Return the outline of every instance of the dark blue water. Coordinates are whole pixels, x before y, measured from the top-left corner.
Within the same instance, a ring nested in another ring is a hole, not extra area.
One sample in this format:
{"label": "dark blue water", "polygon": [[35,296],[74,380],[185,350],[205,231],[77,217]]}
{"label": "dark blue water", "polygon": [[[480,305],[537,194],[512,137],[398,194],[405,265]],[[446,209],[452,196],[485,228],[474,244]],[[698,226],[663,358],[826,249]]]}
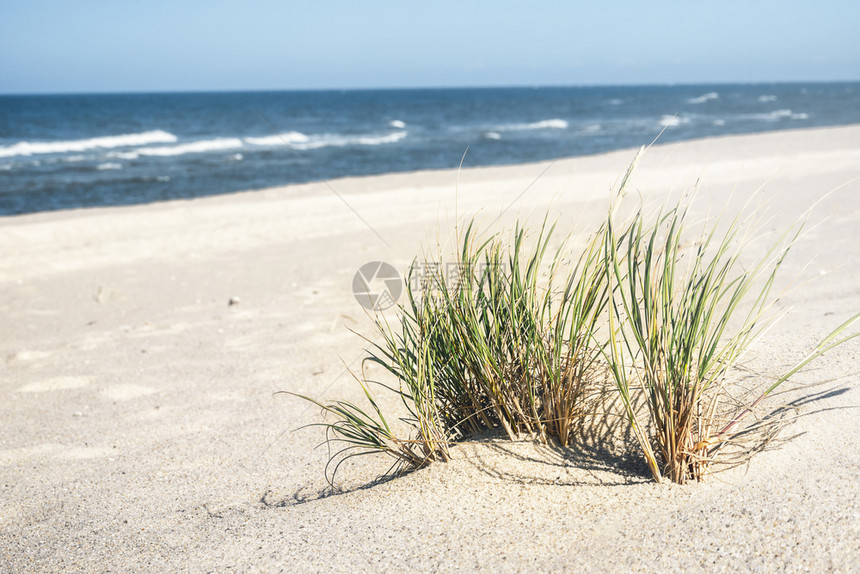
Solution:
{"label": "dark blue water", "polygon": [[82,207],[129,204],[194,197],[354,175],[456,167],[467,145],[466,166],[509,164],[588,154],[647,144],[668,124],[660,141],[667,142],[709,136],[860,123],[860,83],[620,87],[471,89],[36,96],[0,96],[0,215]]}

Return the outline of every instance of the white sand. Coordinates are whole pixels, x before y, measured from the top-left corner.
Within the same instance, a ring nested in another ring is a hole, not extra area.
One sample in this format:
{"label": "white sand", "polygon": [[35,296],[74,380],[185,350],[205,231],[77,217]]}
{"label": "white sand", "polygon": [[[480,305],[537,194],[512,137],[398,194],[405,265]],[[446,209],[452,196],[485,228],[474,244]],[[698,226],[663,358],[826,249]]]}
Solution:
{"label": "white sand", "polygon": [[[860,566],[860,433],[857,426],[859,345],[852,342],[816,364],[801,382],[832,381],[783,400],[833,390],[798,407],[803,415],[783,434],[800,436],[754,458],[750,467],[718,475],[705,485],[654,485],[638,463],[527,444],[468,445],[455,448],[455,460],[364,489],[368,479],[387,470],[387,461],[367,457],[341,471],[345,494],[314,500],[325,487],[320,429],[292,430],[318,420],[318,411],[277,390],[357,400],[360,394],[341,364],[355,365],[363,347],[347,326],[367,331],[367,320],[349,290],[353,273],[368,260],[386,260],[403,269],[423,244],[456,217],[478,212],[486,223],[520,196],[503,220],[553,206],[564,228],[579,218],[593,224],[634,152],[626,151],[553,163],[463,170],[444,171],[337,180],[330,183],[373,228],[373,232],[322,183],[164,204],[30,215],[0,219],[0,325],[0,421],[0,571],[354,571],[455,570],[724,571],[856,571]],[[823,275],[782,298],[793,310],[772,332],[753,360],[775,368],[797,358],[843,319],[860,308],[860,126],[702,140],[655,147],[645,156],[635,179],[647,201],[690,188],[698,178],[715,208],[736,209],[764,183],[774,229],[785,227],[822,195],[844,184],[818,207],[814,220],[822,222],[795,251],[786,274]]]}

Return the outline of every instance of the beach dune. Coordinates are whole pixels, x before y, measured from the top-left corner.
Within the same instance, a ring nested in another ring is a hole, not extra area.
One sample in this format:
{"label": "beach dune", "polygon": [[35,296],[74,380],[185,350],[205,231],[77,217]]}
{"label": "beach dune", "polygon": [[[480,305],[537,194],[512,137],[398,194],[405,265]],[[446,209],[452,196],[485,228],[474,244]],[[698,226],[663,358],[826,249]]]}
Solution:
{"label": "beach dune", "polygon": [[[459,445],[453,459],[393,480],[373,482],[391,462],[366,456],[340,468],[341,493],[329,496],[323,472],[327,455],[320,428],[299,428],[319,420],[319,410],[280,391],[359,401],[361,392],[346,368],[358,369],[363,343],[350,329],[370,334],[370,322],[350,291],[354,272],[367,261],[386,261],[403,271],[426,244],[445,237],[455,221],[475,214],[487,228],[551,211],[564,229],[595,226],[636,150],[623,151],[533,164],[351,178],[185,201],[26,215],[0,219],[0,394],[0,487],[0,571],[160,571],[475,570],[689,571],[693,570],[856,571],[860,566],[860,430],[858,426],[860,345],[855,339],[814,364],[796,383],[820,384],[774,398],[774,404],[789,404],[793,421],[776,444],[743,466],[687,487],[653,483],[635,457],[598,456],[528,443]],[[799,278],[779,303],[788,313],[756,348],[750,362],[777,369],[802,356],[824,335],[860,308],[860,125],[716,138],[653,146],[642,159],[632,189],[648,203],[699,186],[700,209],[735,213],[752,197],[768,206],[767,230],[784,229],[819,199],[809,230],[788,261],[783,276]]]}

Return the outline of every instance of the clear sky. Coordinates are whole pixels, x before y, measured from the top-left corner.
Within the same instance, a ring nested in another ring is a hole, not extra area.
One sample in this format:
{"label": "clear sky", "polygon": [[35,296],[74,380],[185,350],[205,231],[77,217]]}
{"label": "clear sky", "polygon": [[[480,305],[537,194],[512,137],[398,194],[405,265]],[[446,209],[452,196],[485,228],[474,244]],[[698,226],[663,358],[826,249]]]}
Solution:
{"label": "clear sky", "polygon": [[307,0],[303,1],[231,0],[0,0],[0,93],[293,89],[683,83],[860,80],[860,0],[567,1],[439,0],[421,2],[406,0]]}

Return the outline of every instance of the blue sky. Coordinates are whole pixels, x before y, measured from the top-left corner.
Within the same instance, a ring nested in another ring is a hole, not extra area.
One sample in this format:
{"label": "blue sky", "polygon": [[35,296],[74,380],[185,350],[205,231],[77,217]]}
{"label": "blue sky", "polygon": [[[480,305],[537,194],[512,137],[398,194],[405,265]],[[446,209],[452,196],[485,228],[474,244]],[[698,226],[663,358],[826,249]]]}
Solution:
{"label": "blue sky", "polygon": [[0,93],[36,93],[146,91],[621,84],[860,80],[860,3],[855,0],[781,1],[776,0],[563,2],[452,1],[412,2],[405,0],[325,1],[218,0],[76,1],[0,0]]}

